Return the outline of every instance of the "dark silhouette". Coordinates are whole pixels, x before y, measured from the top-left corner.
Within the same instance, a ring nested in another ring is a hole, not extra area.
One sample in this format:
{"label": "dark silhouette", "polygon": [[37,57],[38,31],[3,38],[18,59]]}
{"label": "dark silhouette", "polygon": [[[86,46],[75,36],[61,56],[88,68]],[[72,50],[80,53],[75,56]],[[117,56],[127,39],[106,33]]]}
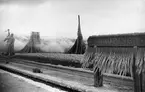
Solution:
{"label": "dark silhouette", "polygon": [[8,28],[7,33],[8,31],[8,36],[3,40],[7,42],[7,48],[6,55],[11,56],[15,54],[14,49],[14,43],[15,41],[14,34],[10,34],[10,30]]}
{"label": "dark silhouette", "polygon": [[78,14],[78,33],[77,34],[78,36],[74,44],[68,52],[70,54],[84,54],[85,50],[86,49],[85,44],[83,40],[83,37],[81,32],[80,21],[80,17]]}
{"label": "dark silhouette", "polygon": [[39,47],[40,41],[40,37],[39,32],[32,32],[31,36],[29,41],[26,45],[20,52],[27,53],[36,53],[41,52]]}

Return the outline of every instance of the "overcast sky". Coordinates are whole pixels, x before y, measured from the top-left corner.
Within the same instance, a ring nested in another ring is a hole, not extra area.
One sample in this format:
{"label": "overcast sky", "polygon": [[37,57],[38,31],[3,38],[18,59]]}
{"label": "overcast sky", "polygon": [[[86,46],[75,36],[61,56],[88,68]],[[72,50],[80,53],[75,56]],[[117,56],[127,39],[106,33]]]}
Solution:
{"label": "overcast sky", "polygon": [[2,33],[7,29],[9,28],[14,34],[21,35],[26,35],[31,33],[31,31],[39,31],[41,36],[47,36],[55,38],[56,37],[63,37],[76,38],[77,36],[77,25],[78,27],[77,20],[77,15],[81,15],[81,27],[84,38],[88,38],[91,35],[111,34],[122,33],[143,32],[145,32],[145,12],[144,8],[145,4],[145,0],[0,0],[0,32]]}

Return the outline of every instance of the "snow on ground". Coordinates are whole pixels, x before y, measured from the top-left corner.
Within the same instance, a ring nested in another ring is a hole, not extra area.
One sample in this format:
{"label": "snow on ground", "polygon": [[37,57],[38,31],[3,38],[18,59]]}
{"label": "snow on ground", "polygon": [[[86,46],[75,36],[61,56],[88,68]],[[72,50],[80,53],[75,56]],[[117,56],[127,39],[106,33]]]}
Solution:
{"label": "snow on ground", "polygon": [[4,73],[9,74],[14,77],[20,80],[23,80],[28,83],[40,88],[47,90],[49,92],[66,92],[59,89],[54,88],[50,86],[46,85],[42,83],[36,82],[32,80],[28,79],[18,75],[14,74],[1,70],[0,69],[0,73]]}

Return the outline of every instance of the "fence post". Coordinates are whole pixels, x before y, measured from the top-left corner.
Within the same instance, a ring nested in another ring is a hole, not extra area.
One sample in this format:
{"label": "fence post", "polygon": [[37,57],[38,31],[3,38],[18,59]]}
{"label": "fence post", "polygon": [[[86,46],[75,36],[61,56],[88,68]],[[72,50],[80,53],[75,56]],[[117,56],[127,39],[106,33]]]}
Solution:
{"label": "fence post", "polygon": [[[103,74],[102,73],[98,68],[97,71],[94,71],[94,87],[99,87],[103,86]],[[97,46],[95,46],[93,47],[96,48],[97,51]],[[95,66],[94,64],[93,67]],[[94,68],[94,70],[95,70],[95,69]]]}
{"label": "fence post", "polygon": [[[142,92],[145,92],[145,71],[142,71]],[[144,63],[145,63],[145,62],[144,61]]]}
{"label": "fence post", "polygon": [[136,80],[137,82],[136,75],[136,68],[135,63],[136,59],[137,47],[138,46],[134,46],[133,49],[133,61],[132,70],[134,83],[134,92],[137,92],[137,87]]}
{"label": "fence post", "polygon": [[94,85],[95,87],[99,87],[103,86],[103,75],[99,69],[95,72],[94,70]]}
{"label": "fence post", "polygon": [[[133,74],[134,86],[134,92],[145,92],[144,89],[145,91],[144,86],[145,86],[144,83],[145,82],[144,77],[144,73],[142,70],[140,74],[138,73],[137,72],[137,66],[134,64],[138,61],[136,61],[137,53],[138,49],[137,46],[134,46],[133,60],[133,64],[132,68],[133,72],[132,70]],[[142,53],[141,52],[141,54],[142,54]],[[143,60],[143,62],[144,62],[144,61]]]}

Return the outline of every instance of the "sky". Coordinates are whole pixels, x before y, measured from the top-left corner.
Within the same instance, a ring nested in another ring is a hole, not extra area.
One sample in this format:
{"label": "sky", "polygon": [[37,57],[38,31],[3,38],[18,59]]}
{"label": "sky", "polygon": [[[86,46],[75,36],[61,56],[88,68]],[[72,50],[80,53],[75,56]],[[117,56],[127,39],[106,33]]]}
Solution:
{"label": "sky", "polygon": [[86,40],[89,36],[94,35],[111,34],[141,32],[145,32],[145,12],[144,8],[145,4],[145,0],[0,0],[0,35],[1,39],[5,37],[6,33],[7,32],[3,32],[7,29],[10,29],[12,33],[16,34],[17,35],[28,35],[33,31],[40,32],[40,35],[44,37],[46,36],[52,38],[66,37],[71,38],[76,38],[77,36],[77,32],[78,24],[77,15],[80,15],[81,19],[81,30],[83,35]]}

